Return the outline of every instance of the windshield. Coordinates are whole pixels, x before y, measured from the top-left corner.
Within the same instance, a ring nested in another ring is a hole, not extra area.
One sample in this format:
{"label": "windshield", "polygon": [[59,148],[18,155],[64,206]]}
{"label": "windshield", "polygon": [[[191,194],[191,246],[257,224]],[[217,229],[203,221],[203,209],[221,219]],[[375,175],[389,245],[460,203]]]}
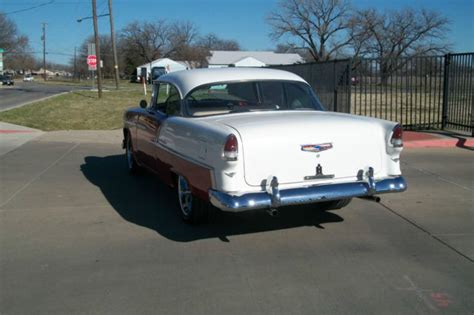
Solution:
{"label": "windshield", "polygon": [[289,81],[253,81],[249,82],[240,82],[218,83],[210,84],[199,87],[187,95],[186,99],[187,111],[190,116],[202,116],[244,112],[257,111],[296,110],[323,110],[323,108],[309,86],[303,82]]}

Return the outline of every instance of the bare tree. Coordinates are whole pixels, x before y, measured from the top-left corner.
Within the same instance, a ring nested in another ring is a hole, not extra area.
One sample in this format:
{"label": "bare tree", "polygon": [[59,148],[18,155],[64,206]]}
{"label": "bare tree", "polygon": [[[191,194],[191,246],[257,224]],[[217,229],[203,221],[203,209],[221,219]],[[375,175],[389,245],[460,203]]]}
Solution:
{"label": "bare tree", "polygon": [[199,39],[197,44],[202,47],[208,50],[215,50],[236,51],[241,50],[240,46],[238,42],[234,40],[221,39],[217,35],[213,33],[210,33],[200,38]]}
{"label": "bare tree", "polygon": [[0,47],[6,51],[4,57],[5,68],[8,68],[18,70],[22,70],[31,69],[34,65],[34,58],[30,52],[29,41],[26,36],[19,34],[16,24],[11,20],[7,18],[4,14],[0,12]]}
{"label": "bare tree", "polygon": [[295,45],[290,43],[291,44],[285,44],[279,43],[274,50],[275,53],[295,53],[300,55],[306,62],[310,62],[314,60],[312,56],[307,49],[305,49],[301,47],[295,47]]}
{"label": "bare tree", "polygon": [[349,10],[348,3],[344,0],[282,0],[278,2],[278,9],[270,14],[266,19],[272,29],[271,37],[275,40],[279,40],[283,38],[296,38],[307,48],[315,61],[324,61],[330,59],[343,48],[347,46],[350,42],[350,38],[347,34],[348,30]]}
{"label": "bare tree", "polygon": [[159,20],[155,22],[133,22],[127,25],[121,32],[122,49],[125,49],[125,54],[130,56],[139,55],[144,62],[150,62],[159,58],[167,55],[169,47],[170,37],[170,28],[165,20]]}
{"label": "bare tree", "polygon": [[[110,35],[100,35],[99,38],[101,50],[101,57],[103,64],[102,72],[104,76],[112,77],[115,71],[113,57],[113,53]],[[83,41],[81,45],[78,50],[76,61],[76,69],[77,73],[80,77],[84,77],[88,75],[88,67],[86,63],[88,52],[88,43],[94,43],[94,37],[95,36],[91,35]],[[120,54],[119,63],[119,69],[123,69],[124,64],[124,60]],[[74,58],[71,58],[69,62],[70,68],[74,69]]]}
{"label": "bare tree", "polygon": [[442,53],[448,50],[449,45],[446,44],[445,40],[448,29],[449,21],[439,13],[435,11],[410,9],[412,8],[399,11],[393,11],[385,13],[380,13],[373,9],[357,11],[350,20],[351,34],[352,41],[351,43],[355,56],[378,58],[380,65],[380,70],[382,77],[382,82],[385,82],[388,76],[404,64],[399,57],[413,57],[437,53]]}

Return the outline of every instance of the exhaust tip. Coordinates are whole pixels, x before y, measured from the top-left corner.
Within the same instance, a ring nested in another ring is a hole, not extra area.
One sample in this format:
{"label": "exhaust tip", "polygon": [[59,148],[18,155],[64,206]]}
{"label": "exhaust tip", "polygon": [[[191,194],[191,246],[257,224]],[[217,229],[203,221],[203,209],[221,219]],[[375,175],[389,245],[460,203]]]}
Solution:
{"label": "exhaust tip", "polygon": [[268,209],[267,212],[270,216],[274,217],[278,215],[279,213],[280,212],[276,209]]}
{"label": "exhaust tip", "polygon": [[358,198],[363,199],[376,202],[378,203],[381,202],[381,198],[378,196],[362,196],[364,197],[360,197]]}

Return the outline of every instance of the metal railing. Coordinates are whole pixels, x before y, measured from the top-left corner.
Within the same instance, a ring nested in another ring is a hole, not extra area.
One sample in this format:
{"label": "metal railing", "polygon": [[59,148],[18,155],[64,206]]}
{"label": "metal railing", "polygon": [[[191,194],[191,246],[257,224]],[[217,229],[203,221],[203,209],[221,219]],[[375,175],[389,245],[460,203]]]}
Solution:
{"label": "metal railing", "polygon": [[407,129],[416,130],[425,129],[452,129],[458,131],[469,132],[474,136],[474,98],[474,53],[463,53],[438,56],[429,56],[377,59],[357,58],[324,62],[278,66],[272,67],[296,73],[305,79],[314,89],[328,110],[343,112],[379,118],[399,122]]}

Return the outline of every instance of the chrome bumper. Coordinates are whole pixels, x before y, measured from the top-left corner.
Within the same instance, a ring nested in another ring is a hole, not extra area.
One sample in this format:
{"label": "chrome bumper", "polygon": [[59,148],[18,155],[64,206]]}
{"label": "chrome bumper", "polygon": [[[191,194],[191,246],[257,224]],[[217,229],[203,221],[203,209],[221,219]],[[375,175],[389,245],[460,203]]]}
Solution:
{"label": "chrome bumper", "polygon": [[367,182],[361,181],[347,183],[333,184],[290,189],[282,190],[278,190],[278,183],[272,185],[271,189],[266,192],[250,193],[240,196],[234,196],[218,191],[210,189],[209,194],[210,202],[216,207],[224,211],[237,212],[256,209],[275,208],[283,206],[307,204],[347,198],[370,196],[377,194],[400,192],[405,191],[407,187],[405,179],[401,176],[376,181],[370,178]]}

